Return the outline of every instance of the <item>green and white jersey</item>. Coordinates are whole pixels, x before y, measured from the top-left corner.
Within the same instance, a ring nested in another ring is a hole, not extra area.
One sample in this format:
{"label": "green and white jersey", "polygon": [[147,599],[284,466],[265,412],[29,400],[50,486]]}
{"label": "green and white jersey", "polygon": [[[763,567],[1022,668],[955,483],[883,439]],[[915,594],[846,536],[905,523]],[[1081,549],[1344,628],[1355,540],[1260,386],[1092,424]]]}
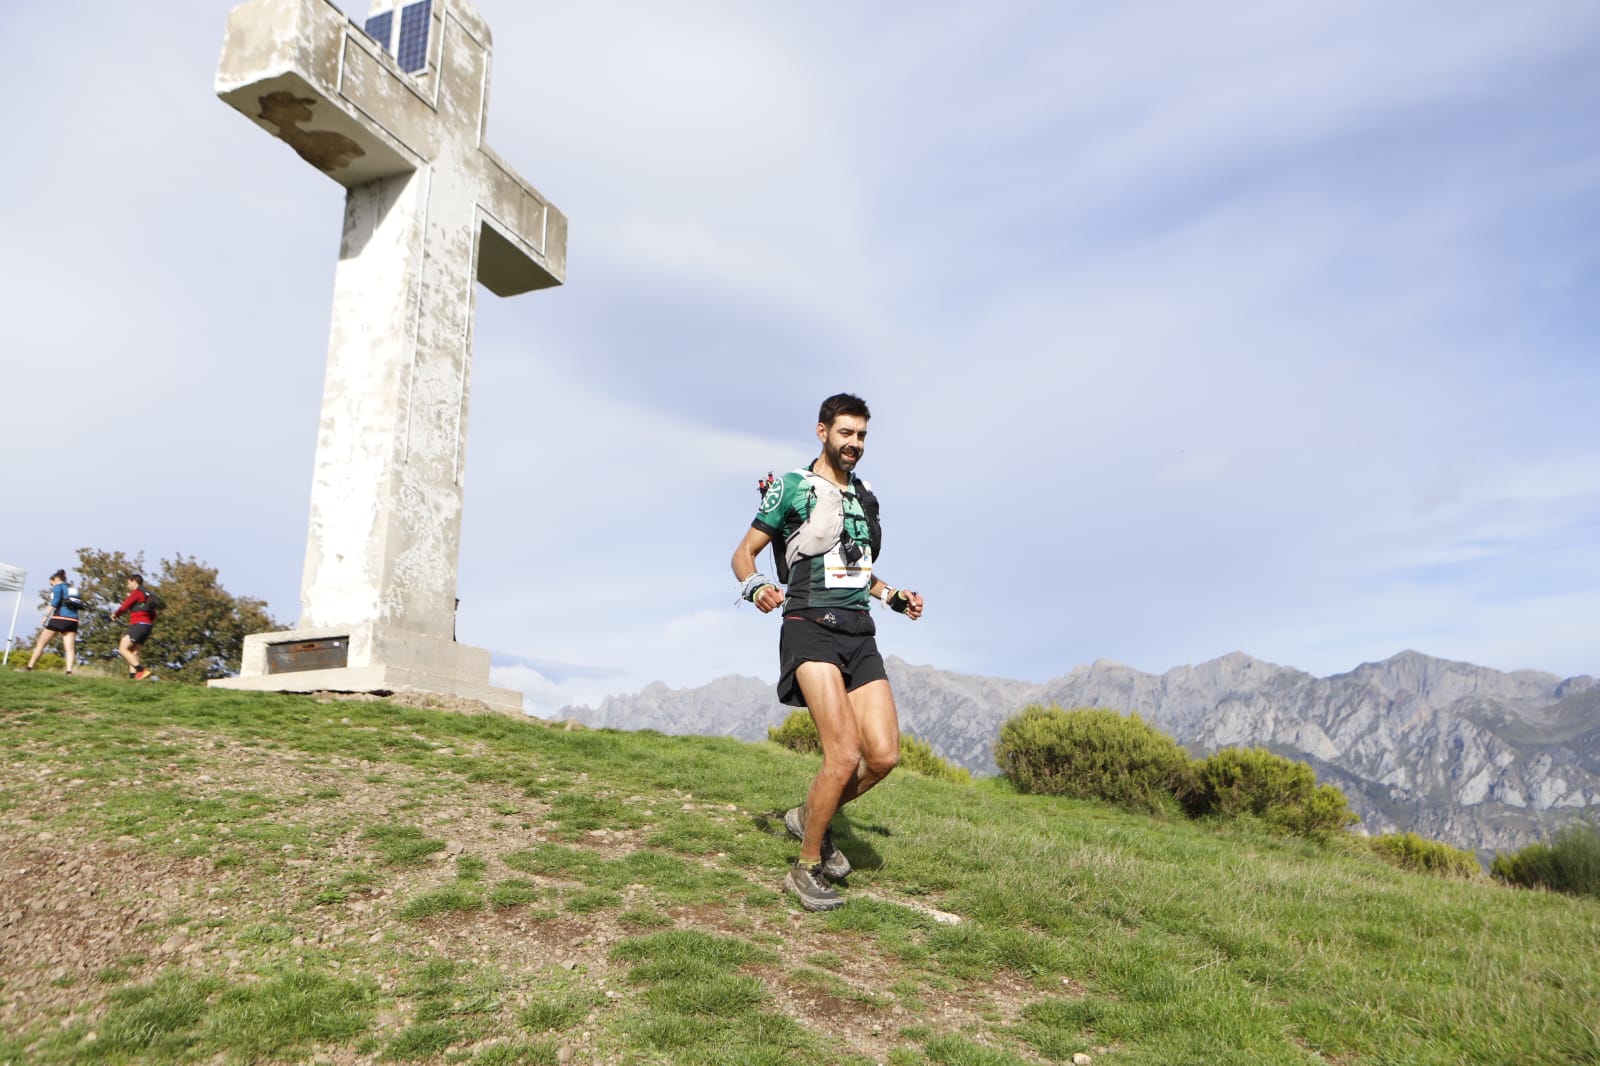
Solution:
{"label": "green and white jersey", "polygon": [[873,560],[869,523],[857,492],[858,485],[871,488],[852,474],[849,488],[842,490],[807,467],[786,473],[770,487],[751,526],[773,537],[775,551],[784,551],[789,570],[784,611],[816,607],[831,607],[868,610]]}

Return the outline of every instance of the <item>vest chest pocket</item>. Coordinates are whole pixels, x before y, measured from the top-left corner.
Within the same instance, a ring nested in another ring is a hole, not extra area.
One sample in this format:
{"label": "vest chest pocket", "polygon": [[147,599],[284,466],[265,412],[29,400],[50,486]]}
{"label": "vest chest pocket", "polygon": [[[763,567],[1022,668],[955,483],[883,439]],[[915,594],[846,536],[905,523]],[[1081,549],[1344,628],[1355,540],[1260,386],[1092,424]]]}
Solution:
{"label": "vest chest pocket", "polygon": [[831,589],[862,588],[869,586],[872,579],[872,553],[869,547],[852,544],[854,561],[848,560],[838,544],[824,555],[825,587]]}

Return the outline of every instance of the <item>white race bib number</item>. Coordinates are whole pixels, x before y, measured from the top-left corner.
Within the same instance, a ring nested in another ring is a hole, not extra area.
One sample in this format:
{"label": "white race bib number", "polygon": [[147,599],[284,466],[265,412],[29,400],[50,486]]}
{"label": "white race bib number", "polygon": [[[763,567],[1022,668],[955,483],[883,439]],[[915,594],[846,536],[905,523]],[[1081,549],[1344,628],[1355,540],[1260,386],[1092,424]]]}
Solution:
{"label": "white race bib number", "polygon": [[872,556],[870,548],[863,548],[861,555],[854,564],[847,563],[838,546],[824,555],[825,579],[825,587],[831,589],[854,588],[863,588],[870,585],[872,578]]}

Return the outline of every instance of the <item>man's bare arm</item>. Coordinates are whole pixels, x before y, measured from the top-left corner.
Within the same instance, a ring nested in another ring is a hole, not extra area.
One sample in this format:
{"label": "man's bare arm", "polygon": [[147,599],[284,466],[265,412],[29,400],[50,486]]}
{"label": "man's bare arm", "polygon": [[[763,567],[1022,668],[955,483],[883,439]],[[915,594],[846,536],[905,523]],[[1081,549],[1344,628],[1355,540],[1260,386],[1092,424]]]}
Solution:
{"label": "man's bare arm", "polygon": [[[745,534],[733,553],[731,564],[734,576],[742,583],[758,572],[756,556],[772,542],[772,536],[752,526]],[[774,583],[762,587],[752,602],[765,614],[780,606],[783,601],[783,594]]]}
{"label": "man's bare arm", "polygon": [[742,583],[758,570],[755,557],[771,543],[771,536],[753,526],[745,534],[733,553],[731,564],[735,578]]}

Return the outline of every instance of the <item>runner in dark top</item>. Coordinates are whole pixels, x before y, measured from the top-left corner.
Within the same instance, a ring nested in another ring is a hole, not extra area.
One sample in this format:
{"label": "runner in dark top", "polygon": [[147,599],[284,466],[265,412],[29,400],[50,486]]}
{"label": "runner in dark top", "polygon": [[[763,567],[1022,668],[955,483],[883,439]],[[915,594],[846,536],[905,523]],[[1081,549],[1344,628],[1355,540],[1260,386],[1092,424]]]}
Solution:
{"label": "runner in dark top", "polygon": [[[831,910],[844,903],[833,884],[851,872],[848,858],[834,846],[829,826],[835,812],[888,776],[899,759],[899,730],[894,700],[875,639],[869,601],[874,598],[915,620],[921,616],[924,601],[918,593],[894,589],[873,573],[876,506],[870,487],[853,474],[863,452],[870,413],[865,403],[851,394],[837,394],[823,402],[815,429],[823,450],[814,462],[766,485],[759,513],[732,556],[732,567],[743,596],[765,614],[782,607],[778,696],[786,705],[807,707],[818,729],[824,759],[803,804],[786,812],[785,825],[801,842],[799,859],[786,876],[785,888],[806,910]],[[788,565],[787,592],[757,570],[756,558],[770,543]]]}
{"label": "runner in dark top", "polygon": [[50,578],[50,593],[49,610],[25,670],[32,671],[50,641],[58,635],[62,638],[66,676],[72,676],[75,662],[77,632],[79,627],[79,615],[77,610],[67,605],[66,601],[70,590],[64,570],[58,569]]}

